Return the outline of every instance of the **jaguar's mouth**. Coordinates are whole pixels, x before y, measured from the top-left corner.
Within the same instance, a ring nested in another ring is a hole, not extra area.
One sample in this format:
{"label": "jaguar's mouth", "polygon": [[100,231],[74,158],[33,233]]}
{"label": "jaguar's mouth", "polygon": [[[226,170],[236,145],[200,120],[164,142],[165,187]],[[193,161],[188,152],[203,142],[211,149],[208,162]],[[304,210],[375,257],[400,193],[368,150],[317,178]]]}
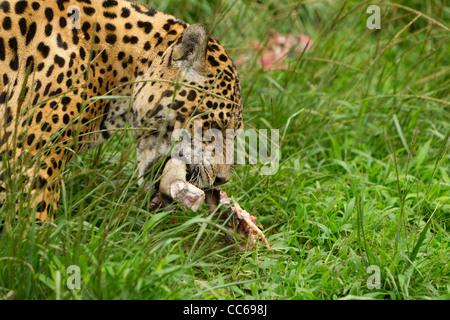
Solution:
{"label": "jaguar's mouth", "polygon": [[208,176],[207,170],[204,167],[200,166],[194,166],[189,172],[187,176],[187,181],[193,184],[202,189],[206,189],[210,187],[212,185],[209,183],[205,183],[203,177],[204,176]]}
{"label": "jaguar's mouth", "polygon": [[[161,206],[165,207],[175,202],[181,203],[187,208],[196,212],[205,199],[205,193],[216,186],[206,167],[200,164],[191,165],[187,165],[180,159],[168,157],[164,163],[158,170],[155,177],[156,181],[153,190],[157,192],[157,196],[153,196],[151,206],[152,210]],[[218,184],[222,184],[220,180]]]}
{"label": "jaguar's mouth", "polygon": [[178,201],[195,212],[204,200],[204,191],[199,188],[190,181],[195,179],[195,173],[188,169],[186,163],[179,159],[174,158],[170,158],[165,165],[159,180],[159,193],[161,198],[167,198]]}
{"label": "jaguar's mouth", "polygon": [[199,164],[195,165],[187,165],[186,181],[190,183],[203,190],[206,190],[210,188],[214,185],[213,173],[208,170],[207,166],[203,164]]}

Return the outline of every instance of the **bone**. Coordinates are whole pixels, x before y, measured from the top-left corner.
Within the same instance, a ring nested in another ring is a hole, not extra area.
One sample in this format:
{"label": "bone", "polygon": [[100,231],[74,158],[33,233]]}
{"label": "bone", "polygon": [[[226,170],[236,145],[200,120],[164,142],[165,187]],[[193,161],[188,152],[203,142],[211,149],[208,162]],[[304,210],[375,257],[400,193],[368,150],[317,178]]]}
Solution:
{"label": "bone", "polygon": [[162,194],[171,198],[173,198],[170,191],[170,186],[173,181],[178,180],[185,181],[187,172],[187,168],[185,163],[178,159],[172,158],[167,161],[165,166],[161,177],[159,190]]}
{"label": "bone", "polygon": [[187,208],[196,212],[205,199],[205,195],[203,191],[185,180],[187,171],[186,164],[181,160],[173,158],[168,161],[164,168],[160,182],[160,193],[165,196],[184,204]]}
{"label": "bone", "polygon": [[256,242],[256,236],[258,236],[263,242],[266,248],[270,250],[270,246],[265,236],[260,229],[256,226],[256,217],[252,216],[245,210],[241,208],[237,202],[233,208],[235,213],[240,220],[244,220],[245,222],[244,228],[246,233],[249,235],[249,249],[252,249]]}
{"label": "bone", "polygon": [[224,191],[216,189],[207,191],[206,196],[206,201],[210,208],[214,209],[221,203],[227,208],[222,215],[222,218],[227,219],[231,215],[233,216],[230,221],[229,225],[233,231],[248,239],[247,244],[241,244],[240,247],[245,250],[251,250],[256,244],[257,239],[260,238],[267,249],[271,248],[264,234],[256,225],[257,218],[249,214],[246,210],[242,209],[238,203],[234,201],[234,205],[231,204],[231,200]]}

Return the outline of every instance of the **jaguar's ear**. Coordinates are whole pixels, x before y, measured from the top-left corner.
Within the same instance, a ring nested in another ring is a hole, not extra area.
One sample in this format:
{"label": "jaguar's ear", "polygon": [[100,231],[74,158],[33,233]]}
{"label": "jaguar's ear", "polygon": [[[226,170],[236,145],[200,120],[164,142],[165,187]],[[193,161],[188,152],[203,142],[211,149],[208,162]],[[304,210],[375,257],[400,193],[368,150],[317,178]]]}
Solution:
{"label": "jaguar's ear", "polygon": [[207,28],[200,24],[194,24],[186,28],[180,40],[175,44],[172,57],[173,61],[181,62],[179,65],[184,69],[194,68],[195,71],[200,72],[204,71],[206,67],[206,52],[209,35]]}

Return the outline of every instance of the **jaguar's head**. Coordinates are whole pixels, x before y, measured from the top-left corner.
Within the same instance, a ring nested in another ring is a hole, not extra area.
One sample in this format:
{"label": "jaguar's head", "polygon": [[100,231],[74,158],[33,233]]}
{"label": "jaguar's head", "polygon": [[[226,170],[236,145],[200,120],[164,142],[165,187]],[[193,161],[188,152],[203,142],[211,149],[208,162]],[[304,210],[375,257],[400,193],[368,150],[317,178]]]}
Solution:
{"label": "jaguar's head", "polygon": [[[133,126],[143,129],[136,131],[137,147],[137,158],[141,177],[145,176],[153,167],[168,155],[167,159],[175,155],[183,159],[187,164],[187,180],[203,190],[227,182],[230,178],[231,158],[227,157],[227,148],[233,148],[233,135],[243,128],[241,91],[239,79],[236,68],[224,49],[217,41],[210,37],[206,28],[198,23],[186,28],[181,36],[159,57],[153,61],[149,69],[135,86],[135,99],[133,105]],[[177,134],[182,136],[182,142],[173,150]]]}

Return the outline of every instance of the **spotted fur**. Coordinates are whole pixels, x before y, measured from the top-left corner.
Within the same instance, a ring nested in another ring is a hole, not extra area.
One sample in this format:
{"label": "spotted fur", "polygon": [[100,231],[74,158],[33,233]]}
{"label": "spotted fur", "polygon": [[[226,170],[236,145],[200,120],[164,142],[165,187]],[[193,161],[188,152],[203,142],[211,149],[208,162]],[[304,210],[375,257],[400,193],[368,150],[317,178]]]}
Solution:
{"label": "spotted fur", "polygon": [[[242,125],[242,107],[239,79],[235,66],[220,43],[209,35],[205,27],[197,24],[190,25],[172,16],[136,2],[124,0],[0,0],[0,151],[2,163],[0,174],[0,193],[8,195],[7,175],[25,180],[26,190],[33,198],[30,205],[36,208],[36,218],[43,221],[49,218],[55,209],[59,196],[59,180],[66,164],[75,155],[103,143],[128,122],[136,131],[137,159],[141,178],[170,150],[172,130],[186,127],[193,134],[194,127],[192,119],[195,115],[202,124],[201,129],[217,128],[223,132],[227,129],[240,129]],[[210,161],[188,166],[188,178],[201,189],[229,180],[229,166]],[[78,11],[80,29],[70,27]],[[129,98],[107,98],[120,96]]]}

